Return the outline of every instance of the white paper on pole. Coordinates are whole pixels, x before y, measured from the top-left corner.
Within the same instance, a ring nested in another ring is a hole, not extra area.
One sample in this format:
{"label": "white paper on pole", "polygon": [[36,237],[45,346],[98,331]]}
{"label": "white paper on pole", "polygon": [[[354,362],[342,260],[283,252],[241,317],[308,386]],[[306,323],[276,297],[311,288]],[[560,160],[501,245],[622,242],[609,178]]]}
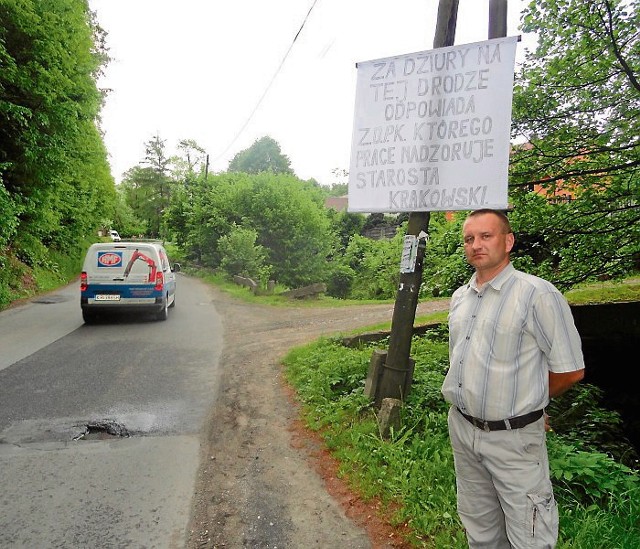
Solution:
{"label": "white paper on pole", "polygon": [[512,94],[517,36],[496,39],[357,63],[357,86],[348,191],[348,210],[352,212],[392,212],[470,210],[487,207],[505,210],[508,202],[507,193]]}

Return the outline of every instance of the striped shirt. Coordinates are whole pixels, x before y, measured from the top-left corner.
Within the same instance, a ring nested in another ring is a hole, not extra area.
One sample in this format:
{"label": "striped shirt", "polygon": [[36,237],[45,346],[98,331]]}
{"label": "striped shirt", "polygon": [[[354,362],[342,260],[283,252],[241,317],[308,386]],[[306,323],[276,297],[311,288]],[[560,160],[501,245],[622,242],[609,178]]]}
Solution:
{"label": "striped shirt", "polygon": [[556,373],[576,371],[584,368],[580,337],[575,326],[570,307],[560,292],[550,283],[540,278],[518,271],[510,263],[493,279],[478,290],[475,273],[467,285],[460,287],[452,296],[449,313],[449,345],[450,367],[442,387],[442,393],[446,401],[456,406],[465,413],[486,420],[499,420],[525,414],[545,407],[549,401],[548,371]]}

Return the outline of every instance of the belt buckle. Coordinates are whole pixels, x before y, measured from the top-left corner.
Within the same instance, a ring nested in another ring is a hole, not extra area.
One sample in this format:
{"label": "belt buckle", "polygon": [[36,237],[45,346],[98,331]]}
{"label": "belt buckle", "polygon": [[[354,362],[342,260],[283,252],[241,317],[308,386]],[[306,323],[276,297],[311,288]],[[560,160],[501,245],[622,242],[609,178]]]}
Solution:
{"label": "belt buckle", "polygon": [[483,421],[483,425],[482,427],[485,432],[490,432],[490,430],[489,425],[487,420],[485,420]]}

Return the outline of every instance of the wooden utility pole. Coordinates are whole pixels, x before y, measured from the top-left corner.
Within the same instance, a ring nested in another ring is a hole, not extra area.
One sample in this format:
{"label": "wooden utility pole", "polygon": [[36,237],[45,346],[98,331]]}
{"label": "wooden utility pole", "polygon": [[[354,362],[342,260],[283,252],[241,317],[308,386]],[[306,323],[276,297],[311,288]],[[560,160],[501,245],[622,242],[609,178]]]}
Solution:
{"label": "wooden utility pole", "polygon": [[[384,398],[403,399],[411,384],[412,366],[410,359],[411,342],[423,270],[423,262],[427,238],[430,212],[411,212],[409,216],[407,235],[416,236],[418,243],[414,272],[401,273],[392,319],[389,348],[376,390],[374,405],[379,408]],[[454,45],[459,0],[440,0],[433,48],[440,48]]]}
{"label": "wooden utility pole", "polygon": [[[393,313],[388,353],[373,353],[372,364],[377,362],[382,369],[374,390],[375,407],[380,408],[384,398],[403,400],[410,387],[413,373],[413,362],[410,358],[411,343],[414,323],[423,270],[423,263],[430,216],[430,212],[410,212],[407,234],[415,236],[418,242],[415,269],[411,272],[401,274]],[[440,0],[436,29],[433,45],[434,49],[454,45],[459,0]],[[505,37],[507,30],[507,0],[490,0],[488,34],[489,39]]]}
{"label": "wooden utility pole", "polygon": [[489,39],[505,37],[507,36],[507,0],[490,0],[489,11],[489,18],[488,37]]}

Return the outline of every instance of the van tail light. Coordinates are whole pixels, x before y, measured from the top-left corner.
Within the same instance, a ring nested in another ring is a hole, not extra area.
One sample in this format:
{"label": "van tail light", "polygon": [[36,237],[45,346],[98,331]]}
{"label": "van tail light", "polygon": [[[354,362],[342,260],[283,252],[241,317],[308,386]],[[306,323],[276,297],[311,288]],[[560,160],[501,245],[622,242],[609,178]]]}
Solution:
{"label": "van tail light", "polygon": [[155,285],[154,289],[157,291],[162,291],[163,289],[164,280],[163,273],[161,272],[157,272],[156,275]]}
{"label": "van tail light", "polygon": [[82,292],[86,291],[88,286],[87,281],[87,273],[83,271],[81,274],[80,279],[80,291]]}

